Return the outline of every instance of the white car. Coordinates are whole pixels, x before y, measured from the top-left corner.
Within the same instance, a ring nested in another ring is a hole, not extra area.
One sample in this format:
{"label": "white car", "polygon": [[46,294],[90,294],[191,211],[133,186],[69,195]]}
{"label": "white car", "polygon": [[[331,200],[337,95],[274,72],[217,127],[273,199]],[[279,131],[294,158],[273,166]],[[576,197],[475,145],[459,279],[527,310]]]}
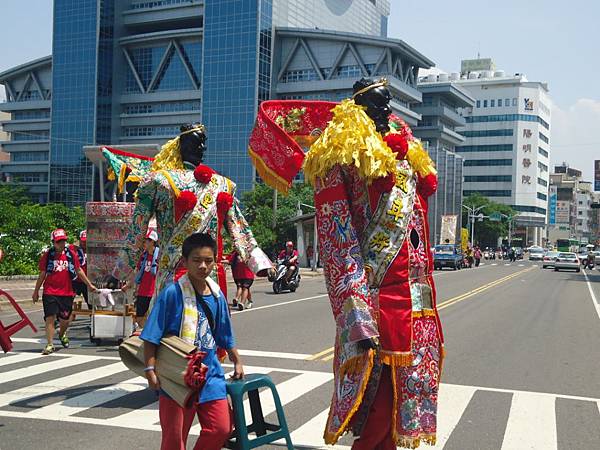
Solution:
{"label": "white car", "polygon": [[579,273],[581,269],[580,265],[580,261],[576,254],[571,252],[560,252],[557,257],[554,266],[555,271],[571,269],[569,270],[574,270]]}
{"label": "white car", "polygon": [[542,268],[552,267],[552,269],[555,265],[556,258],[557,258],[560,252],[556,251],[549,251],[545,253],[545,254],[542,261]]}
{"label": "white car", "polygon": [[529,260],[532,261],[543,261],[544,256],[545,252],[542,247],[533,247],[529,249]]}

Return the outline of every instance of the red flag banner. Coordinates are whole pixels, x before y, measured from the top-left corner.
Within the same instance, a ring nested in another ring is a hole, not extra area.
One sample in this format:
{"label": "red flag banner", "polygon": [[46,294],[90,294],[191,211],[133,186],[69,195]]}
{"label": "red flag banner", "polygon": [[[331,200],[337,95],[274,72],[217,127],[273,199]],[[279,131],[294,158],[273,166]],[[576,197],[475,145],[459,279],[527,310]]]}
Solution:
{"label": "red flag banner", "polygon": [[326,127],[332,116],[332,110],[337,104],[333,102],[292,100],[272,100],[262,102],[259,108],[255,125],[250,137],[248,153],[258,173],[266,184],[283,193],[287,193],[292,184],[293,180],[302,168],[305,152],[316,140]]}

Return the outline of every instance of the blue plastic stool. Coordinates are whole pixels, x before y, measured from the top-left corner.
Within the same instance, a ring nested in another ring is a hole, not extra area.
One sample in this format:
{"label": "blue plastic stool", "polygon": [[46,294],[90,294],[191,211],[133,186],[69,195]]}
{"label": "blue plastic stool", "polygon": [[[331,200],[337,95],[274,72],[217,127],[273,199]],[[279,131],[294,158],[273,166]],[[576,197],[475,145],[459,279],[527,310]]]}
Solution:
{"label": "blue plastic stool", "polygon": [[[248,450],[268,444],[281,439],[285,439],[288,450],[294,450],[290,436],[282,405],[274,383],[268,375],[258,374],[245,375],[243,380],[227,382],[227,392],[232,402],[234,416],[235,430],[234,439],[230,439],[226,444],[227,449]],[[259,390],[262,386],[270,389],[274,399],[279,425],[272,424],[265,422],[259,395]],[[243,396],[247,391],[250,404],[252,423],[247,425],[244,411]],[[256,433],[257,438],[249,439],[249,433]]]}

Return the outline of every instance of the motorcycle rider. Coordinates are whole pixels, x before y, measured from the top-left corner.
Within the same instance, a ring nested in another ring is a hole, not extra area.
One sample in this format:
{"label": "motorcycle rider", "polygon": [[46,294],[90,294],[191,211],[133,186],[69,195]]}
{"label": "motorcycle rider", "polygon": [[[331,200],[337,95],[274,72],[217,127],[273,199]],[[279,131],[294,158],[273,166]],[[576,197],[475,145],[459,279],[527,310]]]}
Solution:
{"label": "motorcycle rider", "polygon": [[591,249],[588,252],[587,256],[584,263],[584,268],[587,269],[593,269],[595,260],[595,256]]}
{"label": "motorcycle rider", "polygon": [[297,265],[298,261],[298,250],[294,249],[294,245],[292,241],[288,241],[286,244],[286,248],[279,253],[278,259],[283,261],[283,264],[287,266],[287,271],[285,277],[285,282],[288,283],[296,273],[298,269]]}

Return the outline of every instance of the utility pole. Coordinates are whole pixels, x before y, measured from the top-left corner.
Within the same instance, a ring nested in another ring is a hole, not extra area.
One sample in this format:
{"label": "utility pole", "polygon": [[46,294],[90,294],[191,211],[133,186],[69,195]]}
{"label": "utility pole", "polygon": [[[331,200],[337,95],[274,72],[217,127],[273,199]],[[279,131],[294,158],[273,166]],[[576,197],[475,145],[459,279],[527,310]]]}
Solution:
{"label": "utility pole", "polygon": [[476,208],[474,207],[470,207],[466,205],[462,205],[468,212],[468,217],[470,222],[471,230],[471,246],[473,249],[474,243],[475,226],[474,228],[475,219],[478,217],[477,214],[482,209],[486,206],[482,205]]}

